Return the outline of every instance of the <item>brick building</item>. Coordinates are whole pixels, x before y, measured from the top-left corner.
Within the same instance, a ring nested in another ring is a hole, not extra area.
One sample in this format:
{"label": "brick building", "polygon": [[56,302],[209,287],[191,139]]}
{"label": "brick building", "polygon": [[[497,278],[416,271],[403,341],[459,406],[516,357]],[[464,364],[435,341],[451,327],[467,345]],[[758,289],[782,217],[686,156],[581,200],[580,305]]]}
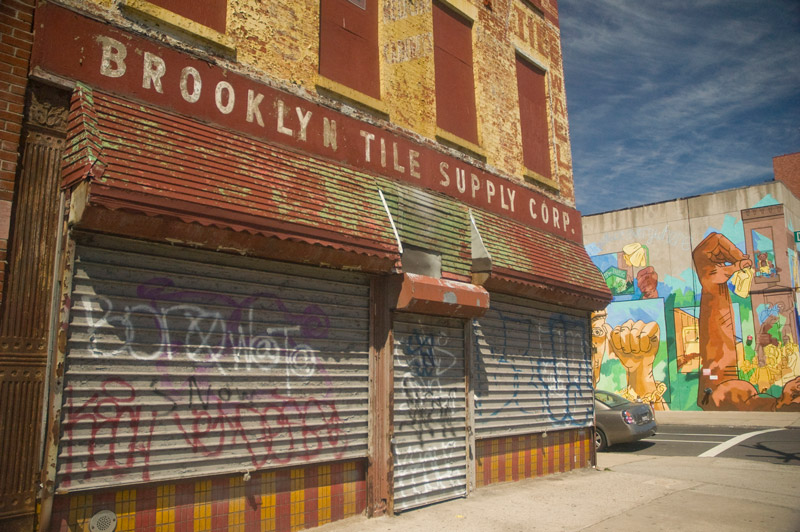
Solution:
{"label": "brick building", "polygon": [[784,183],[796,197],[800,197],[800,152],[773,157],[773,163],[774,179]]}
{"label": "brick building", "polygon": [[583,248],[580,215],[575,208],[556,0],[325,0],[308,2],[235,0],[38,0],[8,0],[0,8],[0,72],[4,95],[0,127],[0,223],[4,257],[0,343],[0,528],[12,530],[115,530],[302,529],[363,513],[377,516],[465,495],[485,485],[589,466],[593,461],[589,314],[609,301],[609,290]]}

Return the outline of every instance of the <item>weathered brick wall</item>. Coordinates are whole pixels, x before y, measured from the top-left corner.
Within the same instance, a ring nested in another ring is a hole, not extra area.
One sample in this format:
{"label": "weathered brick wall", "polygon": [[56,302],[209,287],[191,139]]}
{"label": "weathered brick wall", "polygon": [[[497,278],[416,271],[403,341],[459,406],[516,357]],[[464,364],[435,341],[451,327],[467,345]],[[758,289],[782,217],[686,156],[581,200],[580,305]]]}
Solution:
{"label": "weathered brick wall", "polygon": [[382,87],[383,97],[389,108],[390,120],[398,126],[412,130],[428,138],[434,138],[436,130],[435,97],[435,74],[433,56],[434,45],[433,34],[432,7],[429,2],[412,3],[401,0],[384,0],[380,16],[380,32],[382,71]]}
{"label": "weathered brick wall", "polygon": [[[556,0],[535,0],[541,13],[522,0],[452,0],[478,14],[473,26],[473,49],[479,133],[487,164],[501,173],[521,180],[524,171],[520,130],[515,68],[515,48],[522,50],[548,68],[549,121],[553,178],[559,184],[561,200],[574,205],[574,193]],[[285,0],[258,2],[251,0],[229,0],[227,34],[236,47],[235,68],[295,89],[309,97],[317,96],[319,40],[319,2],[315,0],[300,2]],[[433,140],[436,132],[435,85],[433,54],[433,32],[430,0],[415,2],[404,0],[369,0],[379,2],[379,35],[382,96],[391,124]],[[142,27],[120,15],[117,8],[106,0],[62,0],[101,15],[105,12],[114,23],[141,31]]]}
{"label": "weathered brick wall", "polygon": [[791,191],[796,197],[800,198],[800,152],[773,157],[774,179],[780,181],[787,185]]}
{"label": "weathered brick wall", "polygon": [[9,228],[15,181],[18,163],[20,138],[22,128],[28,68],[33,39],[32,30],[34,0],[4,0],[0,5],[0,95],[0,175],[0,297],[2,297],[5,281]]}

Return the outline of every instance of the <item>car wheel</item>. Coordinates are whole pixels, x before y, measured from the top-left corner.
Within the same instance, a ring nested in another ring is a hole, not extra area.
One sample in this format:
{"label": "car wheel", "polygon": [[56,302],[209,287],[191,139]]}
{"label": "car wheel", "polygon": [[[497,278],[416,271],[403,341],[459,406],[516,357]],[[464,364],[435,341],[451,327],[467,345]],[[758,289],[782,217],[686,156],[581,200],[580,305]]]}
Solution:
{"label": "car wheel", "polygon": [[596,451],[604,451],[607,447],[607,441],[606,437],[604,433],[601,429],[597,428],[595,430],[595,447]]}

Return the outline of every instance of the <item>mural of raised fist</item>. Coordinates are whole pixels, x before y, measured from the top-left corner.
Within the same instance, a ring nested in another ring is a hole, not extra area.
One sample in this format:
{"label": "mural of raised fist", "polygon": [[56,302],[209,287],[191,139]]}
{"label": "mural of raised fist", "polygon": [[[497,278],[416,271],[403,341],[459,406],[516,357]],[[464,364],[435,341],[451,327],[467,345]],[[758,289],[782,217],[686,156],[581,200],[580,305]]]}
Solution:
{"label": "mural of raised fist", "polygon": [[720,233],[712,232],[693,250],[693,259],[702,290],[699,321],[699,336],[701,363],[702,367],[698,387],[698,405],[705,409],[714,408],[708,398],[723,382],[738,378],[737,355],[735,340],[734,319],[728,281],[736,272],[753,266],[751,259],[726,237]]}
{"label": "mural of raised fist", "polygon": [[614,328],[609,336],[614,353],[627,370],[628,389],[629,398],[640,398],[645,402],[651,403],[657,409],[665,409],[666,405],[662,398],[667,386],[663,383],[655,381],[653,374],[653,366],[660,344],[660,328],[657,322],[653,321],[645,323],[642,319],[635,322],[630,319]]}

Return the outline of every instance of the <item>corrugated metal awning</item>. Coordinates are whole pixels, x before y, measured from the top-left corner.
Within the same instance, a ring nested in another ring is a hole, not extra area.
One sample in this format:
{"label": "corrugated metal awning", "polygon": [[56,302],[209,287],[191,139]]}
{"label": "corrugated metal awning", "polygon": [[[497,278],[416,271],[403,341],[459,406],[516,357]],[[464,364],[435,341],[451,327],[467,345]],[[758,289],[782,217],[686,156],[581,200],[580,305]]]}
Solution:
{"label": "corrugated metal awning", "polygon": [[488,273],[482,284],[486,289],[556,302],[587,309],[603,308],[611,298],[604,281],[581,245],[501,216],[474,208],[475,224],[491,256],[490,267],[469,254],[469,219],[467,207],[454,199],[335,164],[177,114],[134,102],[79,84],[73,94],[62,187],[75,189],[72,216],[78,227],[138,238],[255,255],[271,258],[359,269],[369,272],[403,271],[399,246],[379,191],[386,195],[401,238],[409,244],[441,253],[443,277],[467,282],[470,273]]}
{"label": "corrugated metal awning", "polygon": [[[337,251],[362,255],[355,263],[367,270],[390,271],[399,259],[398,246],[379,196],[375,177],[338,165],[334,165],[189,118],[126,100],[79,84],[72,99],[68,145],[63,168],[63,187],[70,187],[82,181],[89,183],[80,226],[108,231],[130,222],[101,211],[124,211],[148,217],[163,217],[205,229],[220,229],[331,248]],[[163,240],[173,239],[176,228],[170,225],[157,226],[143,217],[138,230],[145,233],[149,225],[152,238]],[[205,239],[211,232],[195,230],[190,233]]]}
{"label": "corrugated metal awning", "polygon": [[603,309],[611,301],[611,294],[602,276],[582,245],[529,227],[509,219],[480,210],[473,210],[472,215],[483,243],[491,259],[484,262],[478,273],[483,273],[482,285],[488,290],[512,294],[589,310]]}
{"label": "corrugated metal awning", "polygon": [[469,281],[471,263],[468,206],[442,194],[379,178],[379,183],[384,194],[404,247],[411,246],[440,253],[441,257],[442,276],[453,280]]}

